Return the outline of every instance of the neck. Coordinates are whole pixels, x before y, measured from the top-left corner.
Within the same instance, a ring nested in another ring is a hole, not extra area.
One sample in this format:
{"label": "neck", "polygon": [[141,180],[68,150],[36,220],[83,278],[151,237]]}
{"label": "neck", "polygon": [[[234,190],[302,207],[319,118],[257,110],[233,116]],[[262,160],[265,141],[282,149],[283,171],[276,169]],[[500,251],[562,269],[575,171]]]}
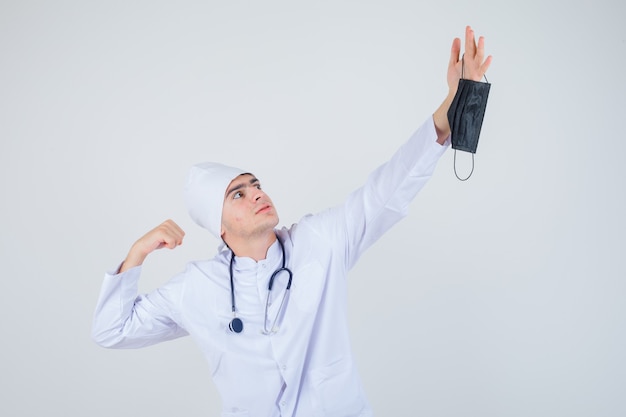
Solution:
{"label": "neck", "polygon": [[277,238],[274,231],[273,232],[256,237],[249,236],[244,239],[233,239],[232,237],[228,238],[224,236],[224,240],[228,246],[237,257],[248,257],[258,261],[266,259],[268,248],[275,242]]}

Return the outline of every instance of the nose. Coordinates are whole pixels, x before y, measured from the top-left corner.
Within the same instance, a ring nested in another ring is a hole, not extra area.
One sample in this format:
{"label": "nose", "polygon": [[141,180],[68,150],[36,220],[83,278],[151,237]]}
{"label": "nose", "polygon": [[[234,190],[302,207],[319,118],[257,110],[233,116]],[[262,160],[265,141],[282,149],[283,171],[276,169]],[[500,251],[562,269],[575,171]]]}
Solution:
{"label": "nose", "polygon": [[254,192],[251,195],[254,202],[256,202],[260,200],[264,194],[263,191],[257,188],[254,188]]}

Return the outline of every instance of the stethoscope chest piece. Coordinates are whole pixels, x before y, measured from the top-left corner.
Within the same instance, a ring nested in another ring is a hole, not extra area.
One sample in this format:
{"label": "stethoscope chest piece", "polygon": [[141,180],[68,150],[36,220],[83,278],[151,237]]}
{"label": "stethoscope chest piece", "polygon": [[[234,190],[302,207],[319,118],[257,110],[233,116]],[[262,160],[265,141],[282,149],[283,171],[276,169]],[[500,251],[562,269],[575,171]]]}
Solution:
{"label": "stethoscope chest piece", "polygon": [[237,333],[241,333],[243,329],[243,324],[242,320],[236,317],[229,323],[229,328],[231,332]]}

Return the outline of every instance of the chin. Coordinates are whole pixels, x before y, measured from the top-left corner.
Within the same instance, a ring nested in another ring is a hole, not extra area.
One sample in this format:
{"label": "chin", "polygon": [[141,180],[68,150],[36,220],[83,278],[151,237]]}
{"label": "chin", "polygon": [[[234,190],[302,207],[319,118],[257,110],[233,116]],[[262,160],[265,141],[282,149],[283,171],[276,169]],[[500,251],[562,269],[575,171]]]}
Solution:
{"label": "chin", "polygon": [[268,218],[267,226],[273,230],[278,224],[279,223],[279,219],[278,216],[273,216],[271,220],[269,219]]}

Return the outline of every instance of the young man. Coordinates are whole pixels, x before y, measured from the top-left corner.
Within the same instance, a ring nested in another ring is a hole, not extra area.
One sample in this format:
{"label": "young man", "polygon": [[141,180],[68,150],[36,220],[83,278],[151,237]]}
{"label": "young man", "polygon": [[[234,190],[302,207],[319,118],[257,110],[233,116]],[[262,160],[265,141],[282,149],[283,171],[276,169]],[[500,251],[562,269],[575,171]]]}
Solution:
{"label": "young man", "polygon": [[[367,248],[406,214],[408,205],[431,176],[439,158],[448,147],[450,132],[447,111],[455,95],[463,63],[459,60],[461,41],[457,37],[452,46],[447,78],[449,93],[439,108],[391,158],[372,173],[364,185],[349,195],[342,205],[303,218],[290,228],[275,229],[279,221],[275,207],[255,176],[240,169],[213,163],[198,164],[191,169],[185,191],[189,213],[195,222],[223,240],[219,253],[211,260],[189,263],[184,271],[150,294],[137,296],[137,286],[143,261],[152,251],[164,247],[172,249],[182,243],[184,232],[170,219],[137,240],[118,270],[105,276],[93,323],[93,338],[101,346],[115,348],[136,348],[187,335],[192,336],[207,358],[223,404],[223,416],[295,417],[326,416],[343,417],[372,415],[350,349],[346,311],[347,273]],[[490,65],[491,57],[484,58],[484,41],[482,37],[476,42],[471,28],[467,26],[465,36],[464,77],[479,81]]]}

